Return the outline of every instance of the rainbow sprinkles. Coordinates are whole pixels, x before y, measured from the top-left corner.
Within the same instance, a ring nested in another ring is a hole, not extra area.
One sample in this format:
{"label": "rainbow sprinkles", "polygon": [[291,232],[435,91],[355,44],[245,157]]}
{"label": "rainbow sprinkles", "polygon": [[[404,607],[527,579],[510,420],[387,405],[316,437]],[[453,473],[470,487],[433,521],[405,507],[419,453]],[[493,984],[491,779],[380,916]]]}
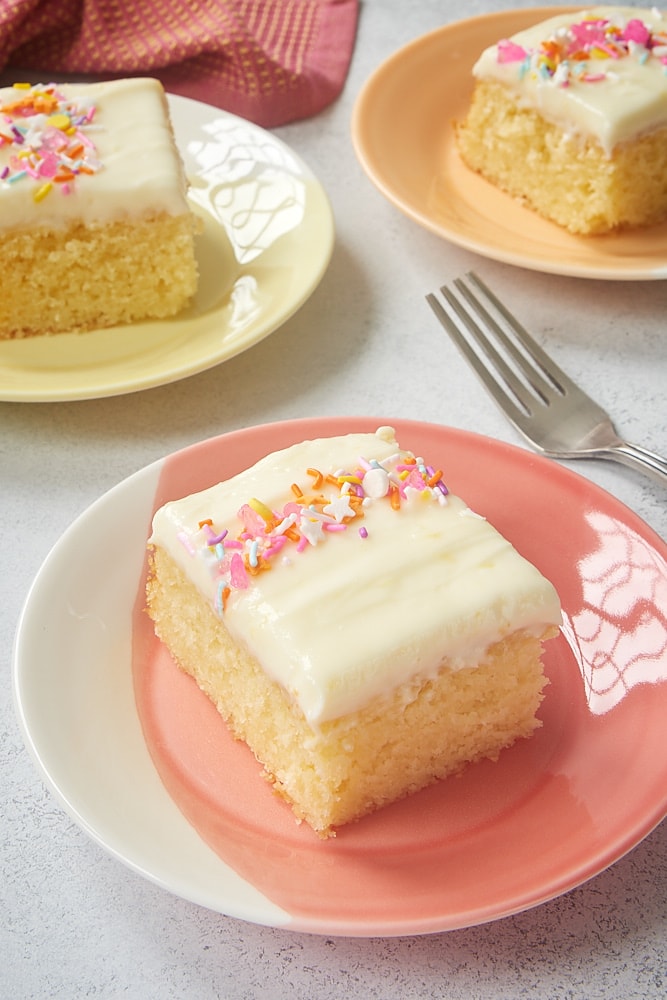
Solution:
{"label": "rainbow sprinkles", "polygon": [[5,161],[0,171],[0,180],[5,186],[27,181],[34,185],[33,200],[40,203],[53,189],[64,195],[72,194],[77,179],[81,174],[92,175],[98,173],[103,167],[90,133],[101,126],[95,124],[96,106],[82,97],[76,100],[66,98],[54,84],[38,85],[14,84],[12,97],[0,103],[0,153]]}
{"label": "rainbow sprinkles", "polygon": [[369,530],[361,522],[370,505],[379,502],[386,502],[397,512],[414,500],[446,504],[448,493],[442,471],[409,454],[397,453],[383,460],[359,458],[357,466],[350,471],[340,470],[325,474],[314,468],[305,470],[310,482],[304,487],[294,482],[290,489],[291,497],[281,506],[273,509],[257,498],[250,498],[236,513],[242,528],[234,535],[226,528],[217,527],[211,518],[202,519],[194,536],[182,531],[177,537],[190,556],[203,558],[217,585],[216,609],[221,616],[232,590],[246,590],[250,585],[252,576],[271,567],[278,556],[285,560],[290,550],[302,554],[309,546],[315,546],[356,525],[360,539],[369,538]]}
{"label": "rainbow sprinkles", "polygon": [[667,216],[667,17],[658,9],[607,6],[563,12],[521,30],[484,49],[472,68],[474,88],[465,118],[455,123],[456,146],[465,166],[537,214],[576,235],[595,236],[661,223]]}
{"label": "rainbow sprinkles", "polygon": [[[268,454],[229,479],[159,507],[153,516],[145,604],[158,636],[180,668],[190,675],[218,709],[234,737],[246,742],[275,789],[320,836],[461,769],[463,762],[494,756],[521,735],[530,735],[538,724],[535,715],[546,682],[539,661],[541,642],[561,620],[554,588],[488,523],[445,486],[441,471],[400,447],[392,427],[378,427],[375,433],[362,432],[302,441]],[[238,590],[231,580],[233,562],[239,568]]]}
{"label": "rainbow sprinkles", "polygon": [[156,79],[135,77],[100,82],[19,84],[0,88],[0,244],[5,272],[11,276],[0,298],[0,340],[107,329],[136,322],[174,317],[191,301],[198,282],[194,237],[200,226],[187,200],[188,185],[170,121],[168,101],[161,84]]}
{"label": "rainbow sprinkles", "polygon": [[499,64],[517,64],[520,79],[530,74],[542,80],[551,81],[557,86],[566,87],[575,81],[586,83],[598,83],[613,77],[614,66],[619,60],[632,59],[642,66],[650,60],[659,62],[667,73],[667,29],[653,27],[640,18],[627,18],[615,15],[602,17],[591,15],[578,22],[559,28],[535,46],[525,46],[511,39],[504,39],[497,44],[497,60]]}

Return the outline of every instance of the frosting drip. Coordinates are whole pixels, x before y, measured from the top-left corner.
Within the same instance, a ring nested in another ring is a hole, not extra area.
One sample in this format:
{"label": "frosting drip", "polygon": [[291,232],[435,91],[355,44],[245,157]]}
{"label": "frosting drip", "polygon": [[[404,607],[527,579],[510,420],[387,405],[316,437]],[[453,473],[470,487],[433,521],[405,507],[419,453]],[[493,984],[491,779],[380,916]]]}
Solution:
{"label": "frosting drip", "polygon": [[660,10],[625,7],[597,7],[575,14],[559,15],[501,41],[483,52],[472,71],[477,80],[496,80],[511,89],[521,104],[534,109],[565,132],[595,138],[608,155],[619,142],[628,141],[667,124],[667,21]]}
{"label": "frosting drip", "polygon": [[[540,633],[546,625],[560,624],[560,605],[554,588],[495,529],[445,489],[441,472],[398,447],[389,428],[375,433],[307,441],[270,456],[234,478],[161,508],[154,517],[151,543],[166,550],[225,621],[230,633],[250,650],[268,674],[294,697],[310,722],[315,724],[350,713],[413,677],[434,675],[445,655],[456,668],[474,665],[492,643],[520,627]],[[276,547],[275,538],[285,536],[286,517],[293,536]]]}

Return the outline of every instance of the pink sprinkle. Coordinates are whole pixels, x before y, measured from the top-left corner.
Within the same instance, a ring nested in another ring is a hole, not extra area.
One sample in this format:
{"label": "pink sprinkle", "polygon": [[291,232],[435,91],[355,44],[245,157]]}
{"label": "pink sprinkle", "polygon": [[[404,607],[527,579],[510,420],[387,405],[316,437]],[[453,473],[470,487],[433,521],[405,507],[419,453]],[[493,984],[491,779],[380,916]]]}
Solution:
{"label": "pink sprinkle", "polygon": [[578,47],[584,49],[588,46],[593,45],[599,46],[605,43],[605,27],[608,22],[603,19],[598,19],[594,20],[588,20],[570,26],[570,32]]}
{"label": "pink sprinkle", "polygon": [[420,472],[413,466],[412,469],[413,470],[404,482],[404,487],[411,487],[417,490],[423,491],[426,487],[426,484]]}
{"label": "pink sprinkle", "polygon": [[601,41],[596,47],[601,51],[606,53],[609,58],[617,59],[620,58],[621,54],[618,49],[614,46]]}
{"label": "pink sprinkle", "polygon": [[266,534],[266,523],[262,517],[248,504],[244,504],[238,512],[238,516],[244,526],[249,537],[254,537]]}
{"label": "pink sprinkle", "polygon": [[640,19],[631,19],[628,22],[622,35],[622,38],[627,41],[631,41],[643,46],[647,46],[650,39],[650,32],[647,26]]}
{"label": "pink sprinkle", "polygon": [[345,523],[329,522],[323,522],[323,530],[330,531],[342,531],[346,530],[347,526]]}
{"label": "pink sprinkle", "polygon": [[190,555],[194,556],[196,553],[195,549],[190,541],[189,537],[186,532],[179,532],[177,536],[179,541]]}
{"label": "pink sprinkle", "polygon": [[230,570],[230,577],[232,586],[237,589],[247,589],[249,584],[247,572],[241,555],[236,551],[231,559]]}
{"label": "pink sprinkle", "polygon": [[42,142],[42,148],[58,151],[67,146],[68,140],[62,131],[54,127],[47,127],[44,131]]}
{"label": "pink sprinkle", "polygon": [[363,526],[359,528],[359,534],[361,538],[365,539],[368,537],[368,533],[367,529]]}
{"label": "pink sprinkle", "polygon": [[229,574],[231,560],[229,555],[225,554],[222,558],[219,558],[216,567],[216,576],[223,576]]}
{"label": "pink sprinkle", "polygon": [[39,165],[38,172],[41,177],[48,178],[52,178],[57,174],[59,164],[58,159],[53,153],[47,153]]}
{"label": "pink sprinkle", "polygon": [[528,53],[524,48],[509,40],[501,40],[497,46],[497,59],[500,64],[515,62],[521,62],[528,57]]}
{"label": "pink sprinkle", "polygon": [[269,559],[278,554],[287,542],[287,537],[284,535],[279,535],[273,539],[273,544],[265,550],[264,555],[265,559]]}

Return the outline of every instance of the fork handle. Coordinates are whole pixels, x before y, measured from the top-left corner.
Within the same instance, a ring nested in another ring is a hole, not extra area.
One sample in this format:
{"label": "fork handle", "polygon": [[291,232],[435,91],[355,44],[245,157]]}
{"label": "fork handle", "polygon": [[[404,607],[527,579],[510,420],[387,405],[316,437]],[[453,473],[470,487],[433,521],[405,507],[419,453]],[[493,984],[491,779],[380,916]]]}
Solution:
{"label": "fork handle", "polygon": [[601,457],[609,457],[629,466],[635,467],[644,472],[663,484],[667,486],[667,460],[656,454],[640,446],[621,441],[616,445],[600,450]]}

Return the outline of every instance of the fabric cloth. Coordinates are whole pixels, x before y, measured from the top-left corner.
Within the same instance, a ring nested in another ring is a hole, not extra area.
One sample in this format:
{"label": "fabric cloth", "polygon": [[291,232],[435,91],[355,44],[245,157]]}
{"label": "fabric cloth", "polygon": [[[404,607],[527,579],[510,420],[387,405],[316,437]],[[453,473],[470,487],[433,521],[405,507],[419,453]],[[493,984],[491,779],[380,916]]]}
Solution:
{"label": "fabric cloth", "polygon": [[315,114],[336,98],[344,85],[354,44],[359,0],[0,0],[0,70],[6,75],[11,68],[48,74],[110,78],[143,75],[158,77],[167,91],[213,104],[268,128]]}

